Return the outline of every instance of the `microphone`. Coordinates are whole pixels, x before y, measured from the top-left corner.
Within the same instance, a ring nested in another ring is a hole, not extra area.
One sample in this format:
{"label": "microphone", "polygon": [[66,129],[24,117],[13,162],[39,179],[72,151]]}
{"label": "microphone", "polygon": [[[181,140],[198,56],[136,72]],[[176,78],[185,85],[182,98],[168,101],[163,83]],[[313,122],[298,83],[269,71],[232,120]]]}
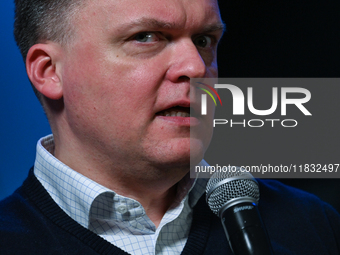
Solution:
{"label": "microphone", "polygon": [[210,179],[206,188],[206,201],[213,212],[221,218],[222,224],[230,246],[235,255],[273,255],[271,246],[257,206],[259,199],[259,187],[257,182],[250,173],[241,168],[234,167],[225,172],[216,172]]}

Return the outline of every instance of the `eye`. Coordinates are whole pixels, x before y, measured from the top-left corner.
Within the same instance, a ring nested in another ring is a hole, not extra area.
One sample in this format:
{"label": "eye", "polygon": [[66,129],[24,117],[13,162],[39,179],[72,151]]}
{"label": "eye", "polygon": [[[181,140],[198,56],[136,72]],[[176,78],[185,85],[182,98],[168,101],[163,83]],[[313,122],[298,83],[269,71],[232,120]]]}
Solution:
{"label": "eye", "polygon": [[146,43],[150,42],[154,42],[159,41],[159,37],[155,34],[157,33],[149,32],[142,32],[144,33],[139,33],[134,36],[133,39],[139,42]]}
{"label": "eye", "polygon": [[193,40],[194,44],[198,47],[205,48],[211,47],[212,43],[212,41],[211,37],[202,35],[197,37]]}

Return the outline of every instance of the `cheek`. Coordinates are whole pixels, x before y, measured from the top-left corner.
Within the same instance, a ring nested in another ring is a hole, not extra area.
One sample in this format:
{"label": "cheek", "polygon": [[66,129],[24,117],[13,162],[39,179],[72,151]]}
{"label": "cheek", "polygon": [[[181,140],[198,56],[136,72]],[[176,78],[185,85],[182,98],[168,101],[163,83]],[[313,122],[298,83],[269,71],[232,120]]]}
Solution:
{"label": "cheek", "polygon": [[[65,84],[65,90],[64,99],[68,122],[79,128],[94,129],[106,129],[119,135],[122,130],[131,130],[137,134],[141,132],[140,127],[150,121],[154,114],[152,108],[157,97],[157,84],[143,69],[133,68],[120,68],[119,75],[116,75],[117,71],[110,72],[108,68],[94,68],[85,72],[83,70],[68,70],[68,84]],[[116,68],[113,65],[112,69]]]}
{"label": "cheek", "polygon": [[[65,106],[69,111],[69,115],[85,115],[89,118],[96,119],[104,119],[107,121],[122,121],[122,119],[144,122],[153,115],[152,108],[157,99],[160,86],[166,72],[166,68],[164,59],[156,58],[143,60],[130,58],[113,51],[82,45],[69,55],[63,74],[64,80],[68,82],[63,85]],[[112,120],[112,115],[116,117]]]}

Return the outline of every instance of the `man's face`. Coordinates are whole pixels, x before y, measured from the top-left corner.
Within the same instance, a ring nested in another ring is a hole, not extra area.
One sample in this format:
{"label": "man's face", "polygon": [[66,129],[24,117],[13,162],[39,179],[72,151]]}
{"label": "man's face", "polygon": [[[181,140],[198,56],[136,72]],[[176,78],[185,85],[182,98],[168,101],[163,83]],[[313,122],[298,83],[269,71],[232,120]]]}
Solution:
{"label": "man's face", "polygon": [[[216,49],[218,41],[223,33],[217,2],[213,0],[90,0],[77,16],[74,22],[75,35],[64,56],[61,72],[63,86],[64,112],[63,120],[70,129],[76,140],[92,152],[95,159],[97,153],[108,157],[124,167],[131,162],[131,167],[142,166],[162,166],[171,167],[189,164],[190,150],[190,127],[198,129],[205,133],[212,133],[212,128],[198,117],[189,117],[190,98],[189,100],[190,83],[189,78],[210,77],[217,77]],[[191,142],[197,144],[197,154],[202,154],[210,142],[210,138],[205,140],[191,139]]]}

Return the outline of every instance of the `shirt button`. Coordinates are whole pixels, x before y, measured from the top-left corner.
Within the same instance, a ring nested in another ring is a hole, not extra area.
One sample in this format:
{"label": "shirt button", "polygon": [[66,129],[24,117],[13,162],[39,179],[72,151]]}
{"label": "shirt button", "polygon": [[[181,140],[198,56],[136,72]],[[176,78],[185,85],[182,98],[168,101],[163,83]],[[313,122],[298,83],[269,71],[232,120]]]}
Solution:
{"label": "shirt button", "polygon": [[122,214],[126,213],[127,211],[127,207],[123,205],[121,205],[117,207],[117,211]]}

